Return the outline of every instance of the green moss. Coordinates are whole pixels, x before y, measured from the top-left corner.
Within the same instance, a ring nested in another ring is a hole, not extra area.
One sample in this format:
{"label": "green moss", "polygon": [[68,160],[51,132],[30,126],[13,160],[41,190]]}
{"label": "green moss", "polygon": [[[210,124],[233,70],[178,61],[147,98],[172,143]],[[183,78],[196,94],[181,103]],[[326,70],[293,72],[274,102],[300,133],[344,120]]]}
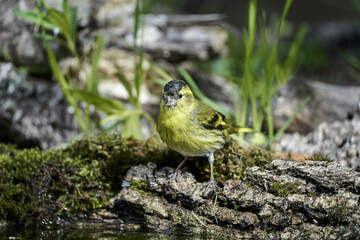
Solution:
{"label": "green moss", "polygon": [[14,152],[12,156],[5,154],[0,154],[0,204],[1,214],[4,218],[18,222],[35,223],[40,219],[48,219],[51,221],[60,210],[67,209],[66,214],[70,215],[77,212],[95,209],[102,206],[110,196],[110,192],[100,169],[97,162],[70,156],[63,151],[59,150],[42,151],[36,149],[21,150]]}
{"label": "green moss", "polygon": [[143,194],[151,194],[148,184],[146,182],[139,180],[135,181],[131,181],[131,186],[130,188]]}
{"label": "green moss", "polygon": [[315,191],[311,191],[313,192],[310,192],[307,194],[309,197],[313,197],[319,195],[319,192]]}
{"label": "green moss", "polygon": [[2,143],[0,141],[0,154],[11,154],[15,152],[16,150],[17,152],[17,148],[16,145],[12,144],[8,144]]}
{"label": "green moss", "polygon": [[315,153],[309,158],[305,160],[316,161],[321,161],[332,162],[333,160],[328,157],[327,156],[322,154],[323,153]]}
{"label": "green moss", "polygon": [[[342,201],[336,204],[334,204],[330,207],[329,211],[329,215],[330,215],[329,219],[331,219],[332,224],[347,224],[349,221],[348,217],[352,215],[353,213],[352,209],[351,209],[346,206],[347,202],[346,198],[345,200]],[[355,211],[358,209],[354,209]]]}
{"label": "green moss", "polygon": [[[168,165],[170,159],[176,159],[175,164],[182,159],[178,154],[169,150],[166,146],[155,139],[140,142],[133,139],[123,139],[119,136],[100,135],[93,138],[81,140],[62,150],[56,150],[42,151],[38,149],[18,150],[12,145],[0,144],[0,219],[5,218],[16,222],[29,224],[43,222],[51,222],[59,215],[64,217],[75,218],[79,212],[87,212],[105,206],[110,197],[116,194],[121,187],[121,181],[123,176],[132,165],[144,164],[151,160],[162,166]],[[139,190],[145,190],[144,186],[139,186]]]}
{"label": "green moss", "polygon": [[[180,161],[182,157],[178,154],[170,150],[158,140],[154,138],[151,138],[146,141],[138,141],[134,139],[124,139],[117,135],[98,135],[96,137],[75,142],[72,146],[68,147],[65,151],[73,157],[78,157],[82,159],[87,159],[92,161],[96,160],[110,184],[112,191],[118,191],[121,187],[121,180],[124,175],[131,166],[142,164],[149,162],[154,162],[160,166],[171,165],[171,161],[176,159]],[[173,161],[173,166],[176,166],[177,161]]]}
{"label": "green moss", "polygon": [[297,184],[292,182],[288,182],[284,184],[283,184],[276,182],[273,184],[272,184],[269,190],[269,191],[277,196],[282,197],[286,197],[292,194],[298,194],[299,192],[298,187],[300,186]]}
{"label": "green moss", "polygon": [[[271,152],[257,148],[245,148],[234,142],[228,142],[221,150],[215,153],[215,160],[214,167],[215,177],[218,182],[222,184],[224,182],[229,179],[241,179],[243,180],[246,176],[246,169],[254,166],[258,166],[262,169],[273,160],[275,159]],[[209,167],[207,166],[208,177],[209,175]]]}
{"label": "green moss", "polygon": [[[224,147],[218,151],[217,150],[214,154],[215,159],[214,164],[214,176],[216,181],[221,185],[229,179],[245,179],[246,175],[246,169],[249,167],[258,166],[262,169],[273,160],[275,159],[271,152],[257,148],[248,148],[242,147],[237,143],[231,141],[226,143]],[[196,179],[201,182],[209,181],[210,177],[210,168],[209,163],[206,157],[192,157],[186,162],[185,166],[188,170],[190,172],[195,175]],[[180,163],[183,158],[180,155],[175,158],[179,160],[175,166]],[[170,165],[170,162],[166,163]]]}

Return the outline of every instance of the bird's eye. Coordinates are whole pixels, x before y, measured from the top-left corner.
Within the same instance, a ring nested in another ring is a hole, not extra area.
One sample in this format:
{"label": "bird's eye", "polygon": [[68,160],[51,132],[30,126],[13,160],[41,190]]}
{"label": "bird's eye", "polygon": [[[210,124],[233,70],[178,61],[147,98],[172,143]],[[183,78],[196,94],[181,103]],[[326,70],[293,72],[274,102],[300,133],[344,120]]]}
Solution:
{"label": "bird's eye", "polygon": [[179,93],[178,98],[182,98],[183,96],[184,95],[180,94]]}

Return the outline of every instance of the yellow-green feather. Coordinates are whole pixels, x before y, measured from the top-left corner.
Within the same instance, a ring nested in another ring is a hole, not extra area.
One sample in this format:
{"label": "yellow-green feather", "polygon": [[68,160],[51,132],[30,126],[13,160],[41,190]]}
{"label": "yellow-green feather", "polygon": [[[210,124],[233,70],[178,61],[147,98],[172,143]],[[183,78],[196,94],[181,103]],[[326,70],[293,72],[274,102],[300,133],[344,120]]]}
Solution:
{"label": "yellow-green feather", "polygon": [[227,136],[234,133],[245,132],[253,132],[254,130],[250,128],[242,127],[234,125],[226,116],[216,111],[209,106],[203,102],[196,100],[197,101],[198,115],[199,122],[206,128],[211,129],[216,129],[223,130],[226,136]]}

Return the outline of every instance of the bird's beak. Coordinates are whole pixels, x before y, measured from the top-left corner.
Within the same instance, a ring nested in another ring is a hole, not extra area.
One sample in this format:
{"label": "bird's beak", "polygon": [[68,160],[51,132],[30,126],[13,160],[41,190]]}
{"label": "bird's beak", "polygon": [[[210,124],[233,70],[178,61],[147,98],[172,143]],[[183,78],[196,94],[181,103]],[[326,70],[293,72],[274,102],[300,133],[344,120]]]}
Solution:
{"label": "bird's beak", "polygon": [[164,102],[165,106],[170,107],[175,106],[177,102],[176,98],[174,97],[176,96],[169,95],[167,96],[162,97],[164,98]]}

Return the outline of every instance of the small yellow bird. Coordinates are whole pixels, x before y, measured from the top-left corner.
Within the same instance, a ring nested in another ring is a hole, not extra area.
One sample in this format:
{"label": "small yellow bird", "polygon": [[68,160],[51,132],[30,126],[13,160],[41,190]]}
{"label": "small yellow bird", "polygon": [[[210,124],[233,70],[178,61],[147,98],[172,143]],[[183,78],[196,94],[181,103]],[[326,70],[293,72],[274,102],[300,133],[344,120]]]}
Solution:
{"label": "small yellow bird", "polygon": [[224,146],[226,138],[229,134],[241,132],[253,132],[253,129],[236,126],[224,115],[216,111],[203,102],[196,99],[188,85],[183,80],[171,80],[165,86],[163,90],[160,106],[160,110],[157,121],[157,129],[161,138],[169,147],[182,154],[185,158],[177,168],[174,175],[176,181],[181,168],[188,158],[194,156],[207,156],[210,164],[211,177],[209,182],[213,187],[215,192],[216,184],[213,175],[214,152]]}

